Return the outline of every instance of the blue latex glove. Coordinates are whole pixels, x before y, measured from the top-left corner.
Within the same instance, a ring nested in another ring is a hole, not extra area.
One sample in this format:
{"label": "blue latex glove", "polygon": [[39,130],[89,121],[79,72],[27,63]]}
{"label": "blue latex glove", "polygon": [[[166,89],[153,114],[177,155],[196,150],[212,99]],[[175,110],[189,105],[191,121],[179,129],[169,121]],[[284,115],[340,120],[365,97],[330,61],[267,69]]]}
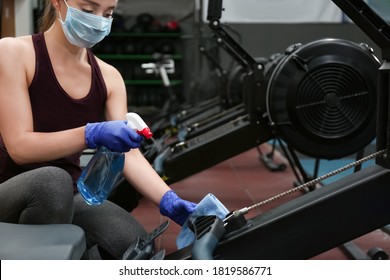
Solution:
{"label": "blue latex glove", "polygon": [[85,136],[87,147],[93,149],[103,146],[111,151],[116,152],[126,152],[133,148],[138,148],[143,140],[143,137],[137,133],[127,125],[126,121],[106,121],[108,122],[90,123],[87,124],[85,130]]}
{"label": "blue latex glove", "polygon": [[173,190],[170,190],[165,193],[160,202],[160,213],[165,216],[169,217],[173,221],[182,226],[185,222],[190,214],[195,210],[196,204],[192,202],[187,201],[180,198],[177,195]]}

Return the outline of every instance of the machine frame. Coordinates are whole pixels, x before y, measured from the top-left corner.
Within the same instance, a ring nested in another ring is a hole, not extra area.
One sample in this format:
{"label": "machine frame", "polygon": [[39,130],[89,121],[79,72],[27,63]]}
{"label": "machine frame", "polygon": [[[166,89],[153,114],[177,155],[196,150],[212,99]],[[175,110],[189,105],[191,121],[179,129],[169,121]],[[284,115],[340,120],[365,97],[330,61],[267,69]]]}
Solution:
{"label": "machine frame", "polygon": [[[332,0],[349,17],[381,48],[383,63],[379,70],[378,106],[377,123],[377,151],[385,151],[382,155],[378,156],[374,165],[366,168],[347,176],[342,179],[283,204],[272,210],[248,220],[239,228],[225,234],[216,247],[213,256],[219,259],[308,259],[372,231],[390,224],[390,160],[388,156],[390,145],[389,95],[390,91],[390,26],[379,16],[363,0]],[[192,259],[192,245],[167,255],[165,259]],[[216,4],[221,4],[222,0],[216,0]]]}

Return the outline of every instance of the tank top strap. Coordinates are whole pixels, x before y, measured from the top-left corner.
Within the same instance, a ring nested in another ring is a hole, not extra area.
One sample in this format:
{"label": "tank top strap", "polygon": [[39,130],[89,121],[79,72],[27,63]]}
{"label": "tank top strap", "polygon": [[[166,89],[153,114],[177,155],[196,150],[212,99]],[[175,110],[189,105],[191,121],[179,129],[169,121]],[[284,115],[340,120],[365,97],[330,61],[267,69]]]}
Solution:
{"label": "tank top strap", "polygon": [[36,62],[34,79],[32,83],[34,83],[34,80],[39,77],[37,77],[37,74],[43,74],[47,77],[49,77],[55,79],[54,73],[52,73],[51,69],[52,69],[49,55],[46,46],[44,35],[43,33],[32,34],[32,39],[35,52]]}

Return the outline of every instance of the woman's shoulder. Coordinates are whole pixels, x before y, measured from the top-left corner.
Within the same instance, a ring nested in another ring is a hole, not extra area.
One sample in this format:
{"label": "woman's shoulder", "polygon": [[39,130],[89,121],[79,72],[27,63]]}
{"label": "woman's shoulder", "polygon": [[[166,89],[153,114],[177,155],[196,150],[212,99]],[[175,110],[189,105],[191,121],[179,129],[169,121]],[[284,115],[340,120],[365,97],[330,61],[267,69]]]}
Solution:
{"label": "woman's shoulder", "polygon": [[105,83],[107,89],[108,95],[109,96],[114,92],[118,95],[120,91],[126,93],[124,86],[124,81],[122,76],[118,69],[115,68],[115,67],[108,63],[98,58],[96,58]]}
{"label": "woman's shoulder", "polygon": [[31,35],[27,36],[15,37],[5,37],[1,39],[0,40],[0,53],[7,56],[17,55],[20,57],[21,55],[28,54],[33,50]]}
{"label": "woman's shoulder", "polygon": [[0,39],[0,47],[13,47],[20,48],[27,47],[32,44],[32,36],[30,35],[26,36],[14,37],[5,37]]}
{"label": "woman's shoulder", "polygon": [[121,75],[117,68],[116,68],[110,64],[95,56],[95,57],[103,76],[107,78],[107,77],[114,78],[121,78]]}

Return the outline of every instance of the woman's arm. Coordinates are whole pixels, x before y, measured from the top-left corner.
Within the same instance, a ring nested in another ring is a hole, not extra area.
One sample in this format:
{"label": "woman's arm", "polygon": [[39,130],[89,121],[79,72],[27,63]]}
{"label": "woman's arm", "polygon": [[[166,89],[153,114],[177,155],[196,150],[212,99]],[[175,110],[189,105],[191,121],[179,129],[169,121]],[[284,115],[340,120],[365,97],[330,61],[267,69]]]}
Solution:
{"label": "woman's arm", "polygon": [[28,89],[29,77],[34,74],[35,66],[35,56],[31,40],[31,37],[21,37],[19,38],[3,38],[0,42],[0,132],[9,154],[16,163],[21,164],[53,160],[71,154],[81,151],[86,148],[84,137],[84,127],[64,131],[49,133],[40,133],[34,132],[32,115]]}
{"label": "woman's arm", "polygon": [[[155,171],[149,163],[138,149],[133,149],[126,153],[126,157],[124,171],[124,175],[127,181],[135,187],[142,195],[151,200],[154,204],[159,205],[162,197],[170,188]],[[108,95],[106,106],[106,116],[107,120],[124,120],[127,112],[127,101],[126,88],[122,77],[118,71],[114,68],[105,64],[100,61],[100,64],[107,87]]]}

